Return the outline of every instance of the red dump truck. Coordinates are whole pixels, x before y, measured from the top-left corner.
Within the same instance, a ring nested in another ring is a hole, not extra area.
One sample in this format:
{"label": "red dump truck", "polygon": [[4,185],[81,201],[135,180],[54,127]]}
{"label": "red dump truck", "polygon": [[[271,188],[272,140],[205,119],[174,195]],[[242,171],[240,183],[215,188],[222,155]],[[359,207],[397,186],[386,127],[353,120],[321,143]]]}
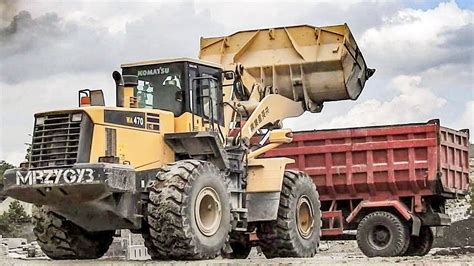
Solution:
{"label": "red dump truck", "polygon": [[287,167],[304,171],[312,177],[320,195],[322,216],[322,239],[356,239],[362,252],[369,257],[380,256],[425,255],[430,251],[434,236],[430,227],[450,226],[450,219],[445,213],[445,203],[447,199],[454,199],[467,193],[469,178],[469,134],[468,130],[457,131],[440,126],[438,119],[425,123],[328,130],[295,132],[293,142],[279,147],[266,153],[265,157],[292,157],[296,162]]}

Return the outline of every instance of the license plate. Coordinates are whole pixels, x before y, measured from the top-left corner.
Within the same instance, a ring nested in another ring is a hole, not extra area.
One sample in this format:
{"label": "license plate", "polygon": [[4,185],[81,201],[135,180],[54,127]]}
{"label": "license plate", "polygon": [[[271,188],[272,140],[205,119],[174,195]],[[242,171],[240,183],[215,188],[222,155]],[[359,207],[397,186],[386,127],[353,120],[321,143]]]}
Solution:
{"label": "license plate", "polygon": [[19,185],[48,184],[56,184],[65,183],[69,184],[76,183],[88,183],[93,182],[95,178],[95,174],[93,169],[83,168],[85,169],[62,169],[40,170],[34,170],[28,171],[23,173],[19,171],[16,172],[16,184]]}

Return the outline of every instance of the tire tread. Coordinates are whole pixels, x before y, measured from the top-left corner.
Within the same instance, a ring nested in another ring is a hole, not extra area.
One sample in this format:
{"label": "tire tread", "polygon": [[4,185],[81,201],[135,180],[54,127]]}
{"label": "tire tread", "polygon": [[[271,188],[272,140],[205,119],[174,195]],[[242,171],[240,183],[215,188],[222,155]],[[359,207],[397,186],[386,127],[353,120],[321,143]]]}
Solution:
{"label": "tire tread", "polygon": [[56,260],[73,259],[96,259],[102,257],[108,249],[113,240],[114,231],[105,231],[93,233],[88,232],[61,216],[51,211],[47,207],[37,208],[35,207],[33,211],[33,221],[34,227],[33,232],[42,251],[49,257]]}
{"label": "tire tread", "polygon": [[185,215],[186,209],[185,203],[192,185],[195,180],[203,170],[209,170],[210,163],[204,161],[194,160],[184,160],[163,166],[158,172],[156,180],[149,188],[149,200],[147,206],[147,225],[149,228],[146,238],[144,237],[148,250],[153,250],[150,254],[153,259],[175,259],[179,260],[188,259],[211,259],[216,257],[221,254],[207,254],[201,251],[197,242],[192,233],[191,226]]}
{"label": "tire tread", "polygon": [[[299,237],[297,230],[293,225],[292,220],[293,219],[291,214],[292,210],[290,204],[297,194],[296,182],[303,182],[307,185],[312,187],[316,194],[317,200],[316,205],[317,213],[313,214],[320,219],[321,216],[320,209],[319,195],[314,184],[311,180],[309,176],[302,172],[290,170],[286,170],[284,174],[282,189],[280,195],[280,202],[276,221],[268,222],[264,223],[258,228],[257,232],[261,249],[267,258],[284,257],[314,257],[317,251],[319,244],[320,231],[318,236],[317,243],[315,243],[314,248],[307,252],[300,249],[296,239]],[[319,222],[319,228],[314,230],[320,230],[321,222]]]}

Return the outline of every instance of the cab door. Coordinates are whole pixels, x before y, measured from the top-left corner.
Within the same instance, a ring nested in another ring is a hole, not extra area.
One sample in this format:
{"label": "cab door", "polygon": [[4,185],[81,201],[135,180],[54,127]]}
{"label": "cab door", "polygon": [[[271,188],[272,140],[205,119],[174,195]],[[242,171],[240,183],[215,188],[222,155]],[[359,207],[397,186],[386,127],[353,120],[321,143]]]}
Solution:
{"label": "cab door", "polygon": [[199,97],[198,102],[199,107],[200,105],[201,113],[202,117],[206,119],[208,123],[223,125],[223,98],[221,82],[221,76],[222,74],[220,70],[206,66],[199,66],[199,70],[200,84],[198,92]]}
{"label": "cab door", "polygon": [[204,125],[210,127],[214,128],[214,125],[223,125],[223,98],[221,84],[221,70],[201,65],[197,65],[197,68],[194,68],[192,63],[190,63],[189,71],[190,85],[190,109],[193,114],[201,117]]}

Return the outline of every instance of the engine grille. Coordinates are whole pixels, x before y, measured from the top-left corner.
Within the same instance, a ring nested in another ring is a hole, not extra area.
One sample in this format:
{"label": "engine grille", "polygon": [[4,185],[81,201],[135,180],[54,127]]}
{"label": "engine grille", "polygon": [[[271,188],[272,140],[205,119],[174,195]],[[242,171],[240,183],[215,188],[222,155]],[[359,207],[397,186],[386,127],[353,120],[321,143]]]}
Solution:
{"label": "engine grille", "polygon": [[67,113],[65,114],[52,114],[38,117],[44,117],[44,123],[40,124],[35,123],[31,151],[30,164],[30,168],[35,169],[60,168],[66,168],[77,162],[81,125],[81,121],[73,122],[72,117],[74,113]]}

